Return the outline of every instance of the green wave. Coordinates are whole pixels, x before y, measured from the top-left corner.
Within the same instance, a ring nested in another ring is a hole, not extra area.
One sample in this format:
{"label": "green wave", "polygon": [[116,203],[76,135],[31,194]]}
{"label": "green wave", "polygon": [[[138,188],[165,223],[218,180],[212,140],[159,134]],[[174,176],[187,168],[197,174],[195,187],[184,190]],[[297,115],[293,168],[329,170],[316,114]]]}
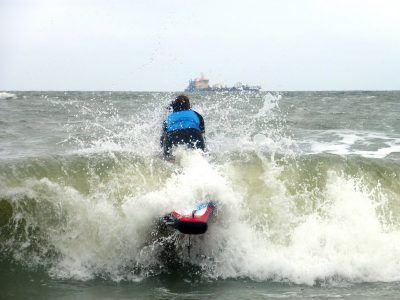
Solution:
{"label": "green wave", "polygon": [[[99,251],[99,260],[104,260],[105,264],[85,266],[93,269],[93,273],[107,277],[114,272],[123,273],[125,268],[129,274],[145,270],[147,275],[169,264],[156,259],[146,266],[138,262],[138,258],[155,255],[156,248],[151,233],[152,228],[132,228],[138,235],[138,243],[129,245],[139,249],[126,250],[127,235],[121,238],[112,230],[109,242],[102,232],[112,225],[113,217],[121,230],[125,226],[153,226],[145,220],[142,224],[128,225],[126,206],[131,199],[150,199],[168,185],[173,177],[177,178],[186,171],[178,164],[171,164],[158,157],[132,155],[127,152],[107,152],[103,153],[41,157],[4,161],[0,165],[0,207],[1,261],[7,261],[34,268],[42,267],[49,272],[56,272],[52,269],[68,257],[68,241],[76,243],[75,248],[88,237],[94,252]],[[398,180],[400,173],[399,163],[395,161],[350,156],[344,157],[326,154],[291,157],[277,156],[272,159],[270,154],[250,151],[221,156],[211,156],[209,161],[227,181],[229,186],[242,204],[245,214],[242,219],[258,234],[275,245],[289,245],[293,238],[292,234],[300,224],[313,214],[322,219],[329,218],[329,210],[332,200],[327,191],[332,183],[332,173],[349,181],[353,189],[369,196],[376,205],[377,215],[384,228],[400,228],[400,210],[398,201],[400,194],[400,184]],[[109,243],[116,243],[115,252],[121,251],[121,257],[132,251],[132,260],[123,259],[116,262],[115,271],[112,266],[117,254],[107,257]],[[105,212],[106,219],[85,219],[92,211]],[[213,271],[213,264],[205,266]],[[340,186],[336,186],[335,191],[340,191]],[[175,251],[185,251],[184,247]],[[137,209],[143,209],[139,203]],[[337,195],[342,198],[348,195]]]}

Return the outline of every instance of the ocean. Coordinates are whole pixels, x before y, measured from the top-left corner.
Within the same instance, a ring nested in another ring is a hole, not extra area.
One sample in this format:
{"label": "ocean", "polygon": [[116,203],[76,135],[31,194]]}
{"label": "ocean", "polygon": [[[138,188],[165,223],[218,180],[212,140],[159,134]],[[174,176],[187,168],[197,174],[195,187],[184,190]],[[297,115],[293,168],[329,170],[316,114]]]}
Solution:
{"label": "ocean", "polygon": [[[204,116],[206,130],[206,153],[177,148],[175,162],[164,161],[159,143],[162,121],[168,114],[167,105],[178,93],[153,92],[12,92],[15,96],[0,99],[0,299],[333,299],[400,299],[400,92],[355,92],[197,93],[189,94],[193,108]],[[218,202],[218,214],[205,235],[191,237],[191,248],[188,252],[188,237],[178,233],[161,231],[159,223],[161,217],[172,210],[190,209],[206,199]]]}

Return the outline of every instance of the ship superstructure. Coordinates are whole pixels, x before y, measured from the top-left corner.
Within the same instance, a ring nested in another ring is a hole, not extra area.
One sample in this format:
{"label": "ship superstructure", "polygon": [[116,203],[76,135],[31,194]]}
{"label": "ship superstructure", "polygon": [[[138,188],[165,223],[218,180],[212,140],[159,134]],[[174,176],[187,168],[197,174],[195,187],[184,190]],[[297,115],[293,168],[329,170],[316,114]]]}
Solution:
{"label": "ship superstructure", "polygon": [[207,78],[202,74],[200,77],[193,80],[190,80],[189,83],[188,87],[184,90],[187,92],[201,91],[205,91],[210,90],[209,81],[209,79]]}

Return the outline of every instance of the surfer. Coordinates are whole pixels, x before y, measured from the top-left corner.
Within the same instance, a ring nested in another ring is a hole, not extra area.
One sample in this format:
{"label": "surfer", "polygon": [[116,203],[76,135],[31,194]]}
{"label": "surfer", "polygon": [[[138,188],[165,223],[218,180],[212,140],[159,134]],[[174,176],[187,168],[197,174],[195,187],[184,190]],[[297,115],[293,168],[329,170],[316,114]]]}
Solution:
{"label": "surfer", "polygon": [[170,104],[169,108],[172,109],[172,112],[163,123],[163,130],[160,142],[164,153],[164,157],[169,158],[172,154],[172,146],[185,145],[193,149],[200,149],[204,151],[205,145],[203,136],[205,132],[204,121],[202,116],[198,113],[190,108],[190,103],[189,99],[185,94],[181,94]]}

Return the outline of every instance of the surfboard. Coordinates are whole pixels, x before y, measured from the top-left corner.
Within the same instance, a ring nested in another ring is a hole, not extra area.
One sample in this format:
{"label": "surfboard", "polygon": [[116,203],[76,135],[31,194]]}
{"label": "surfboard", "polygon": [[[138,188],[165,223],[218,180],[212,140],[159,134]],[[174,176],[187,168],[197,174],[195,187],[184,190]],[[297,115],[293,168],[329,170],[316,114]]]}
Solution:
{"label": "surfboard", "polygon": [[166,225],[170,226],[182,233],[187,234],[203,234],[207,231],[210,222],[216,214],[216,204],[213,200],[208,202],[202,203],[196,206],[194,210],[190,211],[183,212],[177,211],[173,211],[165,216],[163,219]]}

